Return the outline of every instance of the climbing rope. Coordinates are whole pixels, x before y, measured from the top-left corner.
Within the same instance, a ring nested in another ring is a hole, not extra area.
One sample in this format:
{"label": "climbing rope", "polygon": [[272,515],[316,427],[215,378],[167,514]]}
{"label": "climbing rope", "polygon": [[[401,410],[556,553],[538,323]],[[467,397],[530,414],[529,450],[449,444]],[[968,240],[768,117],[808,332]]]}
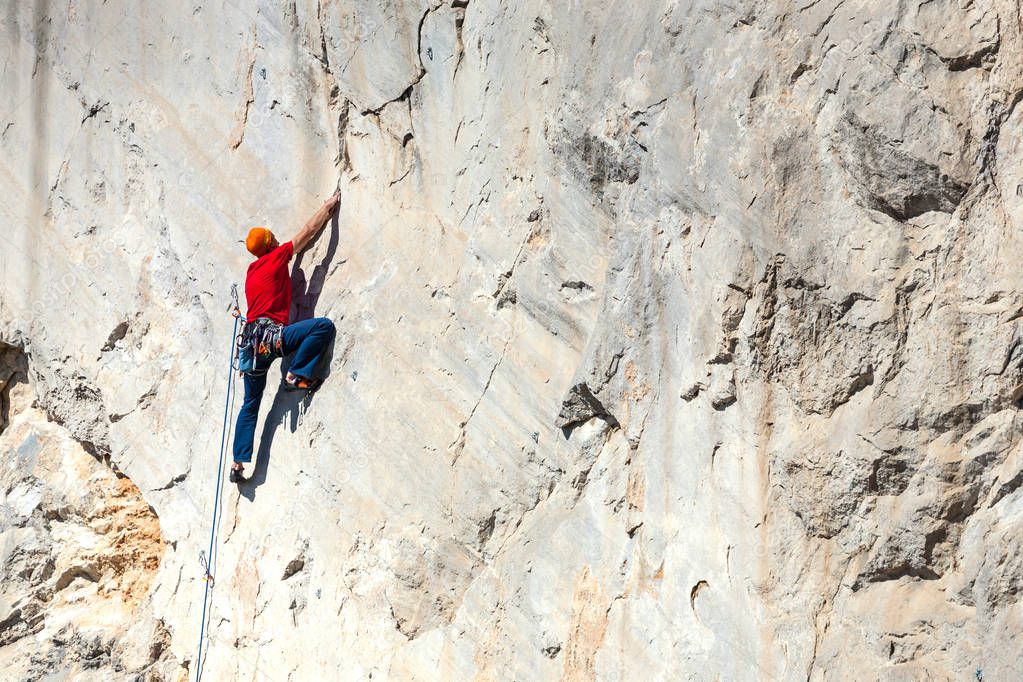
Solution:
{"label": "climbing rope", "polygon": [[217,532],[219,526],[218,512],[222,489],[222,476],[225,453],[230,439],[229,432],[231,414],[233,410],[235,355],[235,348],[239,323],[244,321],[240,313],[237,284],[232,284],[231,291],[232,301],[227,310],[232,312],[234,323],[231,339],[231,352],[229,356],[229,370],[220,448],[217,466],[216,488],[208,550],[206,552],[200,551],[199,559],[203,572],[204,592],[198,651],[196,662],[196,682],[201,679],[207,617],[207,610],[210,594],[215,584],[214,569],[216,558],[214,551]]}

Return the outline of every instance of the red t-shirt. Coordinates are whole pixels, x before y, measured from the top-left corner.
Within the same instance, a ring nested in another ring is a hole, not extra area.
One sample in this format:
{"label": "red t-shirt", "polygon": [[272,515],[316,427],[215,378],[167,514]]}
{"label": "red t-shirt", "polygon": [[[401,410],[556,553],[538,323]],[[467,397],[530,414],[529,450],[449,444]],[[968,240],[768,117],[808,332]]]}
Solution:
{"label": "red t-shirt", "polygon": [[285,325],[289,322],[292,294],[290,277],[288,266],[293,254],[293,242],[287,242],[259,258],[248,267],[245,288],[247,303],[247,320],[253,320],[264,317]]}

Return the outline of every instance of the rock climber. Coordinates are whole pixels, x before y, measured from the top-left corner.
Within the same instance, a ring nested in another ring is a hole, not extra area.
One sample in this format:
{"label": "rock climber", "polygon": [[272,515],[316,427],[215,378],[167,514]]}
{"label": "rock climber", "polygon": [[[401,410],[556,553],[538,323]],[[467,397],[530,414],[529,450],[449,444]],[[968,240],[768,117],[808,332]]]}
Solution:
{"label": "rock climber", "polygon": [[244,399],[236,424],[230,482],[237,483],[244,481],[243,465],[251,461],[259,408],[266,384],[268,368],[275,358],[294,353],[288,372],[282,381],[282,389],[294,391],[314,391],[321,380],[315,376],[318,363],[334,337],[335,327],[329,318],[308,319],[289,324],[292,295],[289,262],[295,254],[303,251],[325,226],[339,201],[339,193],[334,193],[315,213],[289,243],[279,244],[273,233],[265,227],[254,227],[249,231],[246,241],[247,250],[257,259],[248,266],[245,287],[247,315],[239,346],[243,349],[255,348],[255,360],[246,363],[243,350],[239,352],[240,367],[244,375]]}

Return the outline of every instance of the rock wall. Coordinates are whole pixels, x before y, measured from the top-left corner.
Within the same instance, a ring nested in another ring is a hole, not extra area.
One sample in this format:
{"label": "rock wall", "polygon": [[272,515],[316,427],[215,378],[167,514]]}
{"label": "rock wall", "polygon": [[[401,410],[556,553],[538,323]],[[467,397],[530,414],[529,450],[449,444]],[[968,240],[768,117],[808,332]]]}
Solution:
{"label": "rock wall", "polygon": [[87,678],[103,673],[172,674],[179,666],[169,654],[169,635],[160,616],[151,609],[146,598],[165,550],[156,515],[131,481],[91,455],[63,428],[51,422],[37,407],[27,357],[15,347],[0,346],[0,394],[3,398],[0,446],[4,453],[4,466],[0,471],[2,490],[2,590],[0,594],[0,662],[6,679],[36,679]]}
{"label": "rock wall", "polygon": [[[344,195],[338,218],[294,265],[295,316],[327,315],[339,326],[327,383],[311,400],[267,390],[258,431],[258,462],[251,484],[225,487],[203,672],[212,679],[1014,679],[1021,671],[1023,460],[1010,390],[1021,377],[1019,267],[1023,247],[1021,18],[1016,4],[997,0],[622,3],[461,0],[120,3],[37,0],[4,8],[0,167],[0,339],[31,368],[32,405],[3,420],[4,548],[15,547],[29,517],[40,553],[12,589],[23,595],[48,584],[46,555],[82,563],[85,547],[64,555],[18,485],[63,492],[101,474],[125,487],[132,513],[113,512],[144,543],[130,587],[87,578],[89,608],[116,588],[124,607],[106,622],[80,622],[75,632],[128,647],[53,674],[194,676],[204,584],[197,558],[210,533],[231,332],[226,295],[249,261],[239,239],[256,223],[288,238],[336,186]],[[33,612],[4,609],[0,655],[38,678],[49,665],[33,653],[66,650],[62,606],[43,602]],[[18,454],[36,434],[53,434],[47,457],[78,447],[92,463],[38,468]]]}

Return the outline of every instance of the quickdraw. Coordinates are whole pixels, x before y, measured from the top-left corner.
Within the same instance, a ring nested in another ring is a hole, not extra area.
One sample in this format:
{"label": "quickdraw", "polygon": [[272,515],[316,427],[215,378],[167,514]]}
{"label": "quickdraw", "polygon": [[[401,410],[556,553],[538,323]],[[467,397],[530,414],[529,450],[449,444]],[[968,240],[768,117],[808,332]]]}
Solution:
{"label": "quickdraw", "polygon": [[203,571],[203,575],[201,579],[209,584],[209,588],[212,589],[215,584],[215,580],[210,571],[210,567],[206,557],[205,551],[200,551],[199,556],[199,561]]}
{"label": "quickdraw", "polygon": [[241,315],[240,308],[238,291],[238,287],[237,283],[232,283],[230,292],[231,300],[227,309],[227,311],[231,312],[233,317],[240,320],[243,324],[245,322],[245,318]]}

